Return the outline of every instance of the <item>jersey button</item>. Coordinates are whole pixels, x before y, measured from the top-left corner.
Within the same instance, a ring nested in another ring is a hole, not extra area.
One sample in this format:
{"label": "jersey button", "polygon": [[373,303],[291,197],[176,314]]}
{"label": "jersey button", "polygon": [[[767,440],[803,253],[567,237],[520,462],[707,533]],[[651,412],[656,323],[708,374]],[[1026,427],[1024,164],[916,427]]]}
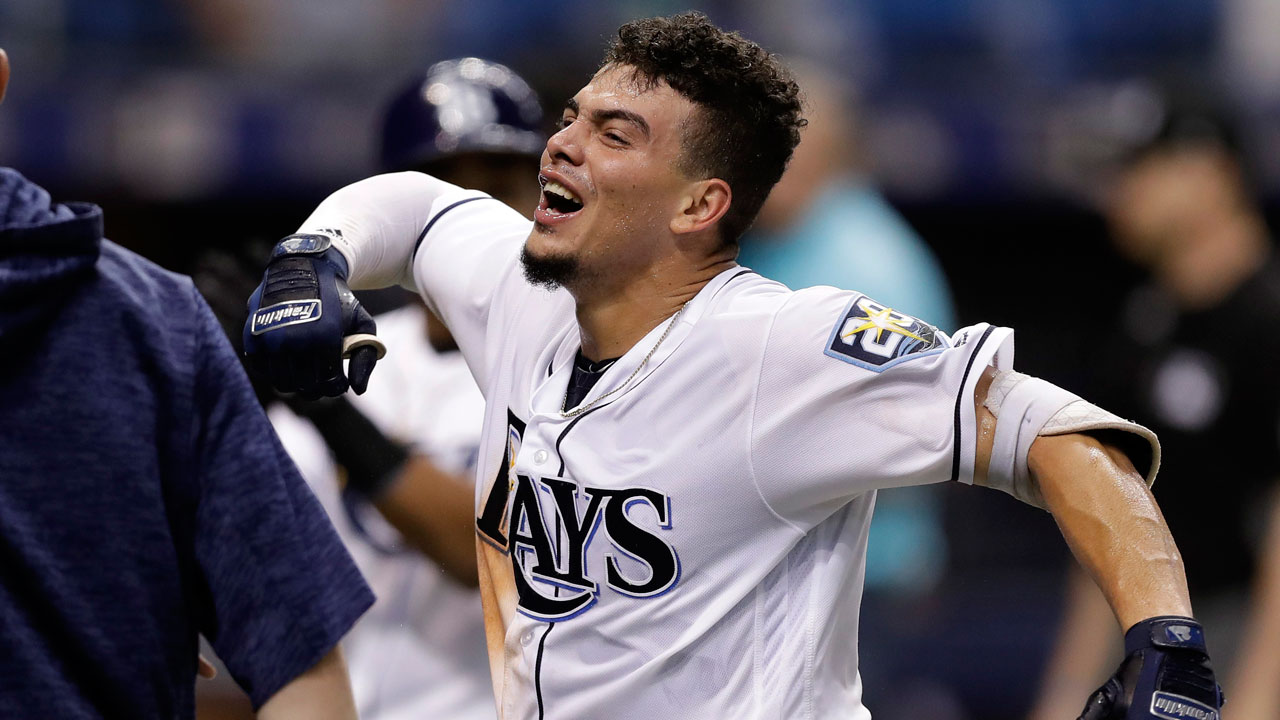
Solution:
{"label": "jersey button", "polygon": [[535,452],[533,456],[534,463],[540,465],[545,463],[549,457],[549,453],[545,450],[540,449]]}
{"label": "jersey button", "polygon": [[532,642],[534,638],[534,629],[530,628],[525,631],[520,637],[520,641],[523,646],[529,646]]}

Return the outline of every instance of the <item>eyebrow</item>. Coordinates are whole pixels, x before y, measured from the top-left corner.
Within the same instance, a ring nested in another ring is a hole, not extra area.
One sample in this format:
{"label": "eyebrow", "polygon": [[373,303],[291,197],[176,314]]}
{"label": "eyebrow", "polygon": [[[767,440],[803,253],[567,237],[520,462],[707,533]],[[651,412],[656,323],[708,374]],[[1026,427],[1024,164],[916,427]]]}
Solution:
{"label": "eyebrow", "polygon": [[[651,135],[650,127],[644,117],[635,112],[623,109],[604,109],[592,111],[591,115],[594,122],[601,123],[616,119],[632,124],[648,139]],[[579,103],[573,98],[569,98],[565,104],[566,108],[575,113],[580,111]]]}

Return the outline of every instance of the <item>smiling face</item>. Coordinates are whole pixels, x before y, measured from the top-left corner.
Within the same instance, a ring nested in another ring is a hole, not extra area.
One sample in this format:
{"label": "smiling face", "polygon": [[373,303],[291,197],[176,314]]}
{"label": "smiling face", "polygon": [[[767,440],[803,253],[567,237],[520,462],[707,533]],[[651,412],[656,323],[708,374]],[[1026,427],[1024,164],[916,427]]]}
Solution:
{"label": "smiling face", "polygon": [[661,80],[647,88],[628,66],[608,65],[565,105],[559,131],[548,140],[539,177],[543,190],[524,253],[526,273],[532,281],[550,285],[563,285],[575,293],[608,291],[653,267],[665,254],[673,252],[677,224],[701,182],[687,177],[679,170],[683,130],[698,108]]}

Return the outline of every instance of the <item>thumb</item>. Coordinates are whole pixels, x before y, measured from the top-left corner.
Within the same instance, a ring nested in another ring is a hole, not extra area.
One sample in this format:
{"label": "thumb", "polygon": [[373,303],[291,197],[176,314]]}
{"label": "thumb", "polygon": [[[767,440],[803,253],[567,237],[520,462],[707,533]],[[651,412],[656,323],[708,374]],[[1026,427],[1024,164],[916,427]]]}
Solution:
{"label": "thumb", "polygon": [[377,348],[370,346],[362,346],[353,351],[350,357],[348,372],[350,387],[357,395],[362,394],[366,391],[368,382],[378,358]]}
{"label": "thumb", "polygon": [[1117,699],[1120,693],[1117,681],[1113,678],[1096,691],[1090,697],[1083,711],[1077,720],[1112,720]]}

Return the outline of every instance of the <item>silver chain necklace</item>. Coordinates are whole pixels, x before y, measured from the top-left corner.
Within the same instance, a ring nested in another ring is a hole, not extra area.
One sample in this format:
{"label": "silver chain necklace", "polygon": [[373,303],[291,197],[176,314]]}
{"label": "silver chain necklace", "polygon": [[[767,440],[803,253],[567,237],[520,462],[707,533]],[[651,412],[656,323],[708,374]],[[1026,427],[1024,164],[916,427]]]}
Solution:
{"label": "silver chain necklace", "polygon": [[[586,412],[594,407],[599,403],[628,387],[649,361],[668,336],[688,305],[687,301],[669,321],[666,328],[661,336],[627,379],[619,386],[607,393],[584,405],[579,406],[571,410],[565,410],[562,403],[561,417],[566,419],[573,418]],[[568,388],[566,388],[564,403],[568,401]]]}

